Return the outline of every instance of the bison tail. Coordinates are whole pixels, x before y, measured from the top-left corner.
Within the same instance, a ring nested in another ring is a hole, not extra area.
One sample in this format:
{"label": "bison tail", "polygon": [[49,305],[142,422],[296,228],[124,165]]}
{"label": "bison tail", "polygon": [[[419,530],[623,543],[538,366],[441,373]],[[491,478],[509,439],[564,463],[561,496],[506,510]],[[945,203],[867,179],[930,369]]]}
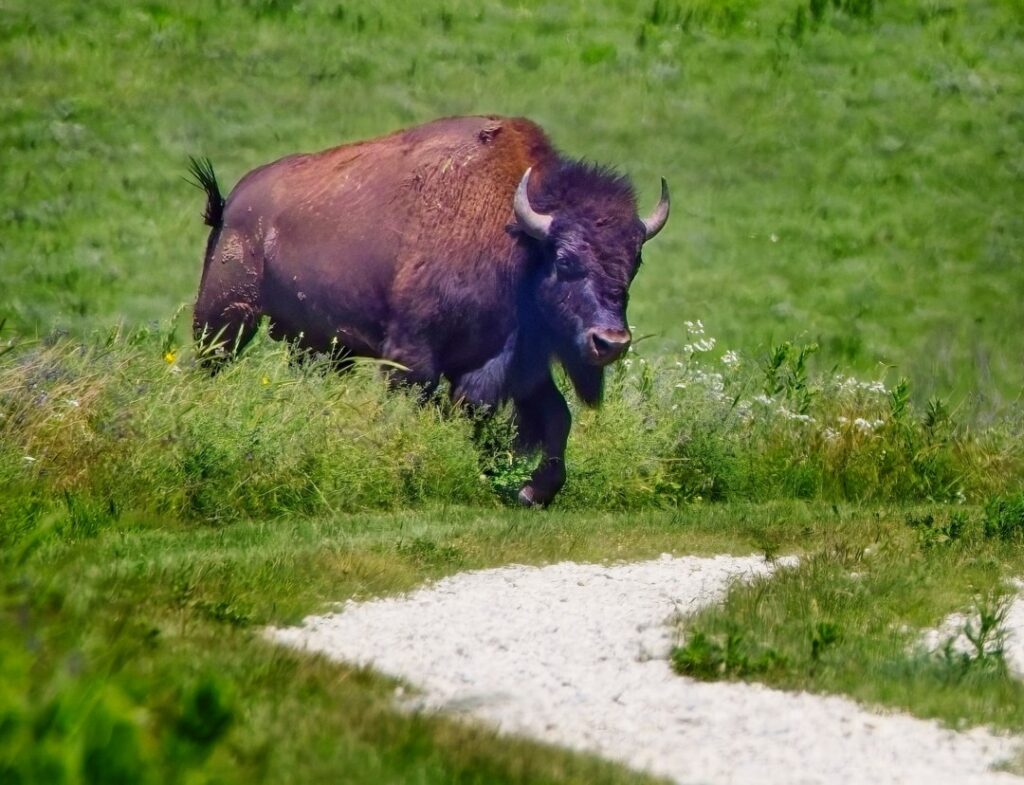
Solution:
{"label": "bison tail", "polygon": [[220,228],[223,220],[224,199],[221,194],[216,178],[212,163],[209,158],[196,158],[190,156],[189,171],[193,178],[190,182],[207,193],[207,202],[203,216],[205,224],[215,229]]}

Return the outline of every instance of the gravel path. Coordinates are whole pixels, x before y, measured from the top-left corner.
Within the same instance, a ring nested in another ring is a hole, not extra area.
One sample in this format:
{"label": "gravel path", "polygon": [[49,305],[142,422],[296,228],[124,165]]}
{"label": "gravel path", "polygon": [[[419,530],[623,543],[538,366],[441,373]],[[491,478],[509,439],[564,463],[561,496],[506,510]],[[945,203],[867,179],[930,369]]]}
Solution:
{"label": "gravel path", "polygon": [[1013,755],[1017,742],[978,730],[958,734],[909,716],[873,713],[845,699],[786,693],[756,685],[697,682],[675,676],[664,658],[672,642],[671,617],[720,600],[731,580],[767,573],[770,569],[759,557],[664,557],[648,562],[612,565],[563,563],[541,568],[517,566],[458,574],[402,597],[346,604],[340,613],[306,619],[302,627],[270,630],[270,637],[287,645],[322,652],[335,659],[369,665],[382,672],[405,679],[423,691],[415,697],[415,707],[458,713],[495,724],[499,730],[594,753],[684,783],[791,785],[814,783],[958,785],[1024,782],[988,767]]}
{"label": "gravel path", "polygon": [[[1001,641],[1007,666],[1010,672],[1018,678],[1024,679],[1024,581],[1015,581],[1017,595],[1008,599],[1005,615],[1000,627],[1005,633],[1005,638]],[[969,640],[963,629],[969,624],[975,632],[979,627],[979,619],[977,614],[956,613],[947,617],[937,629],[926,631],[922,637],[921,643],[927,651],[940,652],[947,641],[951,641],[953,650],[962,653],[975,653],[976,648]],[[990,652],[998,641],[993,641],[992,646],[986,647]]]}

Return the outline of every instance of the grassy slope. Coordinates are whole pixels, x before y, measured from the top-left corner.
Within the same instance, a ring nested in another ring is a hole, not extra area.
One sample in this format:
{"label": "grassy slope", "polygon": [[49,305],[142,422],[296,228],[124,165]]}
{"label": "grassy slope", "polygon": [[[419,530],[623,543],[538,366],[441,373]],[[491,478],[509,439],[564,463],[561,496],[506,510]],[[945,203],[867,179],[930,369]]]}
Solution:
{"label": "grassy slope", "polygon": [[630,320],[666,349],[677,349],[686,339],[680,318],[702,318],[725,345],[749,351],[794,335],[823,344],[822,367],[837,363],[865,370],[890,362],[916,381],[920,395],[977,392],[986,410],[1016,398],[1022,385],[1023,224],[1020,217],[1024,68],[1020,4],[991,1],[921,7],[878,2],[872,22],[830,10],[823,24],[794,29],[796,1],[568,4],[251,1],[247,3],[6,3],[0,14],[0,139],[6,155],[0,178],[0,311],[22,333],[66,326],[79,333],[122,316],[130,323],[164,317],[194,295],[204,238],[199,195],[182,181],[187,154],[210,154],[227,185],[257,164],[296,150],[316,149],[454,112],[526,113],[542,122],[567,152],[621,165],[634,175],[644,204],[653,203],[660,173],[674,186],[675,218],[647,254],[648,264],[636,284]]}

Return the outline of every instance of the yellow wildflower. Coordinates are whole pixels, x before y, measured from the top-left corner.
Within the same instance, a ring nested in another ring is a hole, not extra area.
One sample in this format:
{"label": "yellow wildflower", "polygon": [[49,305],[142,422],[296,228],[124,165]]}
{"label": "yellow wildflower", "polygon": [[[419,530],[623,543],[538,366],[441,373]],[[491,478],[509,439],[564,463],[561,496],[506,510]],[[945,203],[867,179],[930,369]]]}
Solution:
{"label": "yellow wildflower", "polygon": [[270,380],[268,376],[263,376],[261,381],[262,385],[266,386],[270,384]]}
{"label": "yellow wildflower", "polygon": [[165,362],[169,364],[173,364],[176,360],[176,351],[172,350],[165,353],[164,358]]}

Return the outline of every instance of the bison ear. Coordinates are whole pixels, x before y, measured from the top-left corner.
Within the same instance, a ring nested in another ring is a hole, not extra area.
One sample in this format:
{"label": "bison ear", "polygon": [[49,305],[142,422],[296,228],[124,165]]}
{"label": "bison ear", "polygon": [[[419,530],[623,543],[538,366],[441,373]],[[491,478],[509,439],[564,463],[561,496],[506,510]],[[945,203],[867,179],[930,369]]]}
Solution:
{"label": "bison ear", "polygon": [[574,357],[561,357],[560,359],[578,397],[586,406],[595,407],[601,403],[603,394],[604,368],[584,363]]}

